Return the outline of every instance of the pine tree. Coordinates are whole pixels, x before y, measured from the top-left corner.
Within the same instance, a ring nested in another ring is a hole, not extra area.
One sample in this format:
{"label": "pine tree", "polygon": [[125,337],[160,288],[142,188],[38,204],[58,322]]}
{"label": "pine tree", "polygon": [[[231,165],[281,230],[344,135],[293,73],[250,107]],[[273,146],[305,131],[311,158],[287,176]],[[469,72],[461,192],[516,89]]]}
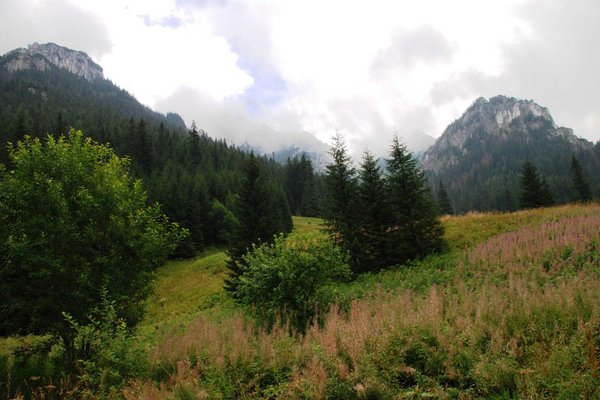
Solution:
{"label": "pine tree", "polygon": [[575,157],[576,156],[572,156],[571,165],[571,171],[573,191],[573,196],[572,200],[576,202],[586,202],[592,200],[592,194],[590,185],[581,165]]}
{"label": "pine tree", "polygon": [[520,188],[521,190],[519,200],[520,207],[523,209],[535,208],[549,206],[554,204],[554,199],[548,184],[539,174],[535,166],[528,161],[524,161],[520,182]]}
{"label": "pine tree", "polygon": [[195,122],[192,122],[192,126],[188,133],[189,141],[189,155],[191,163],[194,167],[200,165],[202,156],[200,149],[200,138]]}
{"label": "pine tree", "polygon": [[293,160],[288,158],[284,167],[284,187],[292,214],[306,216],[318,216],[318,201],[316,187],[316,180],[314,170],[311,162],[304,153],[299,160],[296,156]]}
{"label": "pine tree", "polygon": [[424,256],[430,253],[440,251],[444,248],[443,233],[443,227],[437,217],[431,194],[428,188],[425,175],[404,144],[400,144],[396,135],[393,139],[390,155],[390,159],[386,160],[388,172],[387,180],[387,194],[390,206],[390,222],[388,236],[388,249],[390,261],[396,264]]}
{"label": "pine tree", "polygon": [[152,149],[145,121],[141,118],[135,130],[134,142],[134,146],[132,150],[132,155],[144,174],[148,175],[153,165],[152,154]]}
{"label": "pine tree", "polygon": [[387,261],[385,248],[386,236],[386,228],[389,222],[389,216],[385,188],[385,183],[380,169],[373,155],[367,151],[364,155],[359,174],[358,199],[358,240],[359,244],[357,259],[358,263],[356,272],[374,271],[386,265]]}
{"label": "pine tree", "polygon": [[311,161],[307,158],[305,154],[302,154],[300,161],[300,171],[302,179],[303,188],[302,197],[302,202],[300,206],[300,215],[314,217],[318,215],[318,200],[316,186],[316,179],[314,169]]}
{"label": "pine tree", "polygon": [[357,182],[356,171],[351,165],[351,160],[349,156],[342,136],[338,131],[334,137],[334,142],[330,151],[333,161],[326,167],[327,171],[325,178],[325,206],[323,212],[324,219],[329,231],[340,246],[350,254],[350,263],[353,270],[357,269],[358,262],[356,258],[357,253],[356,214]]}
{"label": "pine tree", "polygon": [[239,192],[236,207],[236,216],[238,223],[237,230],[233,236],[231,246],[228,253],[230,257],[227,266],[229,270],[225,283],[225,288],[235,299],[240,277],[244,274],[243,255],[255,245],[272,241],[275,235],[281,232],[287,233],[291,228],[291,217],[283,191],[274,191],[270,185],[258,159],[251,153],[246,165],[245,176]]}
{"label": "pine tree", "polygon": [[541,205],[542,207],[546,207],[554,205],[556,201],[552,192],[549,185],[544,177],[540,176],[541,196]]}
{"label": "pine tree", "polygon": [[444,186],[442,181],[440,179],[438,186],[438,205],[440,214],[445,215],[451,215],[455,213],[452,206],[447,192]]}
{"label": "pine tree", "polygon": [[55,124],[52,133],[57,136],[62,135],[66,135],[68,132],[68,125],[63,116],[61,112],[59,112],[56,118]]}

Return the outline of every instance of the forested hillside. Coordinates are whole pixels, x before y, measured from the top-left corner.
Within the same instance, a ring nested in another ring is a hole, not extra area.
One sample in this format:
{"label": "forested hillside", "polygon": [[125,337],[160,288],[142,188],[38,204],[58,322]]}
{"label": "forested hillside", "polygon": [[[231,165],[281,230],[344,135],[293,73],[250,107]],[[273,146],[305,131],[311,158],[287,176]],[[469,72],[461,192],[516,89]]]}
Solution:
{"label": "forested hillside", "polygon": [[[130,94],[104,79],[84,79],[47,61],[43,70],[32,68],[10,71],[6,68],[15,56],[14,52],[0,58],[0,162],[10,168],[6,148],[8,142],[15,143],[26,135],[43,138],[48,134],[56,135],[68,133],[70,127],[82,130],[84,134],[101,143],[109,143],[118,155],[131,157],[133,174],[142,179],[147,190],[150,202],[158,201],[165,213],[190,231],[190,235],[178,248],[175,255],[188,257],[208,246],[227,245],[232,233],[236,228],[237,196],[243,181],[249,154],[221,140],[214,140],[194,124],[188,130],[179,115],[157,113],[142,105]],[[289,161],[286,167],[264,157],[257,157],[264,185],[268,187],[269,201],[262,205],[274,215],[281,215],[280,210],[288,210],[288,201],[295,213],[318,214],[317,185],[312,166],[308,160]],[[67,53],[71,50],[60,48]]]}
{"label": "forested hillside", "polygon": [[461,213],[473,210],[489,210],[512,211],[520,208],[519,197],[519,182],[524,162],[529,161],[544,178],[555,201],[561,203],[575,200],[571,171],[572,157],[576,158],[582,167],[582,171],[589,179],[594,197],[600,196],[600,142],[596,144],[577,137],[571,129],[560,127],[554,122],[549,110],[533,102],[502,96],[497,96],[488,100],[481,98],[474,102],[459,119],[450,124],[439,139],[423,156],[422,165],[430,177],[432,186],[437,190],[441,181],[447,191],[455,211]]}

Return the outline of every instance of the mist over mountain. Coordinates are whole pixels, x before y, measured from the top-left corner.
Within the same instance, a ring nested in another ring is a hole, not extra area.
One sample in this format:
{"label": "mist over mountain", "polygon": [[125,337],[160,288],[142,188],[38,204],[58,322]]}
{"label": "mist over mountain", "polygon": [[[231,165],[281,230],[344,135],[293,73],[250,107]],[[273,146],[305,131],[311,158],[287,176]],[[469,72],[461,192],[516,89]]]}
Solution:
{"label": "mist over mountain", "polygon": [[518,183],[523,163],[527,160],[534,164],[547,180],[558,202],[570,201],[571,195],[570,159],[574,155],[582,164],[597,194],[600,188],[600,146],[576,136],[571,128],[558,127],[548,109],[530,100],[523,100],[502,96],[497,96],[489,99],[479,98],[469,107],[461,117],[449,125],[433,146],[426,151],[421,161],[424,170],[428,173],[435,189],[440,179],[446,187],[457,213],[472,210],[512,210],[518,206]]}

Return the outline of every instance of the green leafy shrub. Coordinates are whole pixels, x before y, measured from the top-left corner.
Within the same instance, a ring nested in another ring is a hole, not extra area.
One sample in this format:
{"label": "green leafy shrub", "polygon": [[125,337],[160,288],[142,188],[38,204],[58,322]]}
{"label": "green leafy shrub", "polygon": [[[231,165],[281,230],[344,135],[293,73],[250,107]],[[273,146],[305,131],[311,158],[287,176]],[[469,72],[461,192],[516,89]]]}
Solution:
{"label": "green leafy shrub", "polygon": [[112,149],[84,138],[82,132],[72,130],[69,136],[56,139],[49,136],[44,142],[27,137],[9,150],[12,170],[0,172],[0,335],[21,334],[53,334],[60,337],[73,362],[73,330],[61,314],[65,312],[82,321],[101,300],[102,288],[107,288],[106,297],[115,302],[117,315],[132,326],[142,318],[144,301],[150,292],[154,269],[160,266],[186,232],[166,219],[158,205],[147,206],[147,197],[141,182],[130,177],[128,160],[117,157]]}
{"label": "green leafy shrub", "polygon": [[289,323],[292,328],[302,331],[322,313],[328,310],[336,295],[331,285],[338,281],[347,280],[351,274],[346,255],[330,241],[312,242],[286,242],[283,236],[277,236],[272,244],[266,244],[256,247],[242,258],[248,267],[240,280],[238,294],[242,303],[253,308],[260,320],[271,327],[279,317],[283,323]]}
{"label": "green leafy shrub", "polygon": [[149,368],[146,354],[140,347],[135,345],[135,340],[123,319],[118,317],[115,302],[107,299],[107,290],[103,290],[102,302],[89,313],[85,322],[78,321],[66,312],[64,316],[75,332],[74,339],[74,345],[79,357],[77,364],[78,376],[78,385],[82,391],[95,395],[106,394],[115,394],[130,378],[147,376]]}

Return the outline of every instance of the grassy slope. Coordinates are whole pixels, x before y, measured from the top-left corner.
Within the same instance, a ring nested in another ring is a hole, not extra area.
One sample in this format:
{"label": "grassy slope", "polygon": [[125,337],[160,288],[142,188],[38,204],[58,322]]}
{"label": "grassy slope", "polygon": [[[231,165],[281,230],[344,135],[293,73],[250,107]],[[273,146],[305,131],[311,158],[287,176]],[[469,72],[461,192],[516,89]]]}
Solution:
{"label": "grassy slope", "polygon": [[[154,292],[148,301],[145,318],[140,327],[140,332],[148,340],[169,334],[172,330],[180,330],[196,318],[207,315],[220,316],[229,315],[237,310],[236,306],[223,290],[223,281],[225,277],[227,256],[223,251],[212,250],[201,256],[191,260],[171,261],[157,271],[157,279]],[[322,237],[322,222],[319,218],[294,217],[294,230],[289,239],[296,240],[312,240]]]}
{"label": "grassy slope", "polygon": [[[145,328],[166,321],[192,322],[178,333],[166,334],[152,353],[152,363],[173,370],[165,385],[158,387],[148,381],[134,382],[125,392],[126,398],[184,398],[188,397],[285,398],[482,398],[600,398],[600,288],[598,240],[600,205],[586,206],[566,206],[507,214],[473,214],[443,219],[451,251],[404,267],[362,277],[339,290],[348,301],[348,314],[331,313],[324,329],[313,329],[304,337],[289,337],[284,331],[257,332],[238,310],[226,300],[220,287],[223,276],[223,255],[219,252],[193,262],[170,263],[160,271],[156,294],[151,300]],[[297,237],[313,239],[321,236],[317,219],[295,219]]]}
{"label": "grassy slope", "polygon": [[[566,206],[507,214],[473,214],[443,219],[451,252],[405,266],[359,277],[353,284],[338,287],[348,313],[331,312],[323,329],[311,329],[305,337],[289,337],[285,331],[259,332],[222,290],[226,254],[214,250],[194,260],[170,262],[158,270],[155,292],[148,301],[146,318],[140,326],[136,344],[148,350],[152,380],[132,381],[122,394],[128,399],[155,398],[446,398],[600,398],[600,260],[598,240],[600,206]],[[312,240],[323,237],[320,219],[296,218],[293,239]],[[0,340],[0,355],[9,351],[15,343],[13,339]]]}

